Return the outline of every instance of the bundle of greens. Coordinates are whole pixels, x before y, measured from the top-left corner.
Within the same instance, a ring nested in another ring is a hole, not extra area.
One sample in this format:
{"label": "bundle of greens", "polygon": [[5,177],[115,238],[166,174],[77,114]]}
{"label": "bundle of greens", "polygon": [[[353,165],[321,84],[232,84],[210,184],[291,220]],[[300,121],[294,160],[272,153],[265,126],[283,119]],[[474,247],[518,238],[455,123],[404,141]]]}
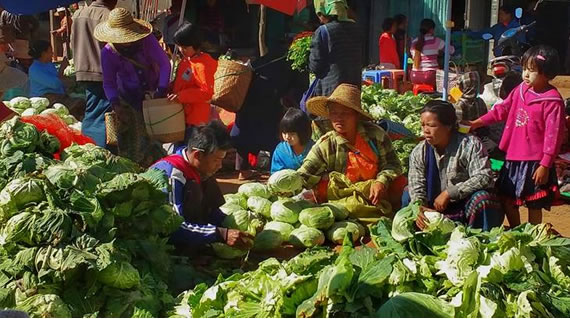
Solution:
{"label": "bundle of greens", "polygon": [[400,210],[393,221],[383,217],[371,230],[376,248],[364,247],[353,249],[350,238],[346,237],[342,251],[337,255],[324,248],[308,250],[289,261],[280,263],[272,258],[260,264],[258,270],[219,278],[215,284],[209,287],[204,284],[182,294],[178,298],[179,304],[169,312],[172,317],[401,317],[568,317],[570,313],[570,270],[569,266],[570,240],[553,235],[549,225],[524,225],[508,231],[498,227],[486,233],[459,226],[435,212],[425,212],[429,222],[425,231],[416,231],[414,223],[420,208],[417,204]]}
{"label": "bundle of greens", "polygon": [[[60,146],[46,148],[41,137],[44,133],[32,133],[36,127],[14,120],[0,127],[0,135],[9,141],[11,151],[0,154],[0,175],[5,181],[0,196],[0,307],[25,311],[32,317],[160,317],[173,301],[166,284],[171,272],[168,237],[181,224],[181,217],[172,210],[162,189],[168,185],[163,175],[152,171],[142,174],[139,166],[93,145],[71,146],[62,153],[62,161],[53,160],[50,154]],[[26,134],[17,132],[26,129]]]}
{"label": "bundle of greens", "polygon": [[301,72],[305,72],[309,71],[309,63],[310,47],[313,34],[312,32],[302,32],[296,36],[291,45],[288,52],[287,56],[287,60],[292,62],[291,65],[292,70],[297,70]]}
{"label": "bundle of greens", "polygon": [[411,153],[418,143],[417,139],[412,137],[413,138],[404,138],[392,141],[393,147],[399,159],[403,169],[403,173],[407,175],[409,168],[409,160]]}

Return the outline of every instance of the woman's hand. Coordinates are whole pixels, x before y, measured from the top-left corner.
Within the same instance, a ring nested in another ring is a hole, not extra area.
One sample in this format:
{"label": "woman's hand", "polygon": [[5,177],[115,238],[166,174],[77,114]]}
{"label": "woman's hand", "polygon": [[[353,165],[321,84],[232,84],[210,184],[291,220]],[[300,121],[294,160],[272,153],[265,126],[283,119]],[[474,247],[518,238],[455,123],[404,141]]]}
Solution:
{"label": "woman's hand", "polygon": [[438,212],[443,213],[447,208],[451,199],[448,192],[444,191],[435,199],[434,203],[434,207]]}
{"label": "woman's hand", "polygon": [[374,182],[371,187],[370,192],[369,200],[371,201],[373,205],[377,206],[381,200],[385,197],[387,190],[386,186],[382,183],[378,182]]}
{"label": "woman's hand", "polygon": [[471,125],[470,132],[472,132],[477,129],[483,127],[484,125],[483,121],[480,119],[476,119],[478,120],[471,121],[467,121],[466,125]]}
{"label": "woman's hand", "polygon": [[421,205],[419,213],[416,220],[416,225],[420,231],[426,228],[428,224],[428,221],[424,214],[424,212],[429,210],[429,209]]}
{"label": "woman's hand", "polygon": [[547,183],[549,176],[549,170],[547,167],[540,165],[534,173],[532,177],[536,185],[543,185]]}

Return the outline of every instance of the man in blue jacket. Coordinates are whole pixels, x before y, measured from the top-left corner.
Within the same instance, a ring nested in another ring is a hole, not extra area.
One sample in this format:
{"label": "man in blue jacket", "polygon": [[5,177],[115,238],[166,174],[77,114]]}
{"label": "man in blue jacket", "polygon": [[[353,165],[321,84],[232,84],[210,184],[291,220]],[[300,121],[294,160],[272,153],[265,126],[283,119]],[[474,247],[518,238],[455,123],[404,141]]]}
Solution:
{"label": "man in blue jacket", "polygon": [[166,157],[154,164],[151,168],[161,170],[169,178],[171,187],[169,194],[169,199],[177,213],[186,220],[171,237],[171,243],[184,250],[193,249],[216,242],[223,242],[235,248],[246,249],[250,248],[253,243],[252,235],[237,230],[220,227],[225,215],[219,208],[224,203],[224,199],[216,180],[213,176],[222,166],[222,162],[231,146],[230,139],[225,127],[218,120],[205,125],[191,128],[187,147],[181,149],[175,154]]}
{"label": "man in blue jacket", "polygon": [[[515,18],[514,11],[512,7],[506,6],[502,6],[499,10],[499,22],[490,28],[483,30],[479,32],[473,32],[469,35],[474,38],[481,38],[483,34],[490,33],[493,37],[495,46],[493,50],[495,57],[498,57],[503,55],[501,51],[497,46],[499,40],[504,32],[512,28],[516,28],[520,27],[520,22]],[[524,34],[520,34],[518,37],[519,41],[524,42],[525,38]]]}

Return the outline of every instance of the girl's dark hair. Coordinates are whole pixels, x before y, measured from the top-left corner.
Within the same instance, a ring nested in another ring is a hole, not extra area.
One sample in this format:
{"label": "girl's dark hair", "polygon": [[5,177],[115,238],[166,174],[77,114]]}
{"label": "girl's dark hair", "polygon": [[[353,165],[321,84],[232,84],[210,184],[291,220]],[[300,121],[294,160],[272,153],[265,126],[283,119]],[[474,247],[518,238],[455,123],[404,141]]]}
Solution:
{"label": "girl's dark hair", "polygon": [[396,23],[395,19],[391,18],[386,18],[383,22],[382,27],[384,32],[390,31],[395,23]]}
{"label": "girl's dark hair", "polygon": [[189,140],[187,145],[189,150],[195,149],[202,150],[204,154],[208,155],[213,153],[218,150],[228,150],[232,148],[230,137],[225,126],[219,121],[213,121],[207,124],[190,128],[189,136]]}
{"label": "girl's dark hair", "polygon": [[47,51],[51,46],[50,42],[43,40],[38,40],[34,42],[33,42],[29,49],[29,50],[28,54],[34,59],[39,59],[43,53]]}
{"label": "girl's dark hair", "polygon": [[434,21],[431,19],[424,19],[421,21],[420,28],[420,36],[419,36],[415,46],[415,50],[422,53],[425,42],[425,35],[431,30],[435,29],[436,25]]}
{"label": "girl's dark hair", "polygon": [[407,20],[407,17],[405,15],[401,14],[398,14],[394,16],[394,19],[397,25],[399,25],[403,23]]}
{"label": "girl's dark hair", "polygon": [[558,75],[558,71],[561,67],[560,60],[558,53],[555,49],[549,46],[542,45],[532,47],[523,54],[522,60],[522,64],[523,68],[531,67],[535,71],[545,76],[550,80],[554,79]]}
{"label": "girl's dark hair", "polygon": [[431,100],[424,106],[420,112],[420,114],[427,112],[432,113],[436,115],[440,123],[441,123],[445,126],[451,127],[453,130],[457,130],[457,118],[456,111],[453,105],[449,102],[441,100]]}
{"label": "girl's dark hair", "polygon": [[202,35],[198,27],[190,23],[186,23],[178,28],[174,35],[174,41],[177,45],[186,47],[190,46],[197,50],[201,48],[203,40]]}
{"label": "girl's dark hair", "polygon": [[309,141],[311,137],[312,132],[311,127],[311,122],[309,118],[306,113],[299,109],[295,108],[289,108],[283,117],[280,123],[280,129],[281,133],[297,133],[298,136],[302,145],[306,145]]}

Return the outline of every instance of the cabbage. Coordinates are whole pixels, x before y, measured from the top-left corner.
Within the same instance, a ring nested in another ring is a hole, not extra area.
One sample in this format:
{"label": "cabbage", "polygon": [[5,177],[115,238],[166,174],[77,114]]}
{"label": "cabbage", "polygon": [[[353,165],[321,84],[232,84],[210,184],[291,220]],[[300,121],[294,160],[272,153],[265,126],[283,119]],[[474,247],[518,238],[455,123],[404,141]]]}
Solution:
{"label": "cabbage", "polygon": [[76,118],[74,116],[70,115],[60,115],[62,120],[68,125],[71,125],[78,122]]}
{"label": "cabbage", "polygon": [[236,248],[230,246],[224,243],[212,243],[211,246],[214,252],[219,258],[226,259],[233,259],[240,258],[246,255],[247,251],[240,250]]}
{"label": "cabbage", "polygon": [[238,189],[238,193],[243,194],[249,198],[250,197],[254,196],[261,197],[267,199],[271,198],[271,194],[266,185],[259,183],[248,183],[241,185]]}
{"label": "cabbage", "polygon": [[38,114],[38,111],[36,109],[32,108],[27,108],[29,109],[26,109],[22,112],[19,114],[22,116],[32,116]]}
{"label": "cabbage", "polygon": [[446,217],[442,214],[438,212],[429,212],[425,211],[424,215],[428,221],[427,226],[423,231],[428,232],[438,231],[445,235],[450,234],[454,230],[456,226],[454,222]]}
{"label": "cabbage", "polygon": [[244,210],[238,210],[229,215],[225,217],[222,226],[227,228],[239,230],[243,232],[247,232],[251,219],[251,215],[248,211]]}
{"label": "cabbage", "polygon": [[463,227],[457,227],[453,232],[449,241],[446,253],[447,253],[447,257],[445,260],[436,262],[435,266],[439,269],[438,274],[445,274],[452,283],[457,286],[461,286],[467,277],[469,275],[474,271],[473,267],[478,261],[480,249],[479,250],[480,243],[476,237],[465,238],[465,234],[463,231]]}
{"label": "cabbage", "polygon": [[303,179],[297,171],[289,169],[285,169],[277,172],[271,175],[267,183],[269,188],[273,193],[280,194],[294,194],[302,190],[303,186]]}
{"label": "cabbage", "polygon": [[282,234],[276,230],[265,229],[259,233],[255,238],[253,249],[257,251],[264,251],[273,250],[280,247],[283,242]]}
{"label": "cabbage", "polygon": [[138,286],[141,280],[139,273],[130,263],[126,262],[114,262],[98,273],[98,280],[104,284],[110,287],[121,289],[129,289]]}
{"label": "cabbage", "polygon": [[299,216],[299,220],[304,226],[325,230],[332,226],[335,220],[334,215],[330,207],[316,207],[304,209]]}
{"label": "cabbage", "polygon": [[228,204],[233,204],[241,206],[243,209],[247,209],[247,197],[243,194],[238,194],[228,194],[224,195],[225,203]]}
{"label": "cabbage", "polygon": [[34,203],[40,203],[46,199],[44,192],[44,183],[42,180],[30,178],[19,178],[13,180],[5,186],[5,187],[0,193],[0,220],[5,220],[12,216],[29,204]]}
{"label": "cabbage", "polygon": [[18,303],[17,304],[16,309],[24,312],[32,318],[71,318],[72,314],[66,303],[56,294],[36,294]]}
{"label": "cabbage", "polygon": [[271,207],[272,203],[267,199],[261,197],[255,196],[253,196],[248,198],[247,203],[250,210],[263,216],[269,218],[271,214]]}
{"label": "cabbage", "polygon": [[322,245],[325,241],[325,237],[322,231],[311,227],[301,226],[301,227],[292,231],[289,238],[289,242],[296,247],[301,248],[309,248]]}
{"label": "cabbage", "polygon": [[288,241],[291,233],[295,228],[291,225],[290,224],[278,221],[271,221],[264,226],[264,230],[268,230],[275,231],[281,234],[282,240],[284,242]]}
{"label": "cabbage", "polygon": [[64,105],[60,103],[55,103],[53,106],[54,110],[55,109],[59,115],[63,116],[65,115],[69,115],[69,111],[67,107]]}
{"label": "cabbage", "polygon": [[335,222],[327,232],[327,239],[332,242],[340,245],[343,243],[345,236],[349,233],[351,233],[353,242],[356,242],[360,237],[364,235],[360,232],[360,228],[358,224],[354,222],[347,221]]}
{"label": "cabbage", "polygon": [[44,110],[49,107],[50,103],[50,102],[47,98],[41,97],[34,97],[30,98],[31,107],[35,109],[38,113],[43,111]]}
{"label": "cabbage", "polygon": [[294,224],[298,221],[299,215],[302,209],[299,203],[295,202],[291,200],[286,199],[284,200],[279,200],[275,202],[271,205],[271,218],[275,221],[283,222],[285,223]]}
{"label": "cabbage", "polygon": [[334,215],[336,221],[342,221],[349,217],[349,212],[346,208],[346,207],[341,204],[337,203],[325,203],[320,206],[328,207],[331,209]]}
{"label": "cabbage", "polygon": [[0,153],[4,156],[11,156],[17,151],[21,151],[24,153],[31,153],[35,151],[40,138],[40,134],[34,125],[21,122],[16,118],[11,119],[11,120],[4,122],[0,128]]}
{"label": "cabbage", "polygon": [[8,220],[4,226],[0,235],[0,244],[3,245],[10,243],[26,243],[30,245],[34,245],[33,236],[33,228],[35,223],[37,219],[37,215],[32,213],[26,212],[22,212],[16,215],[15,215]]}
{"label": "cabbage", "polygon": [[411,204],[397,212],[393,220],[391,234],[393,238],[397,241],[401,242],[413,237],[413,232],[415,232],[415,222],[419,213],[419,203],[414,203],[416,204]]}
{"label": "cabbage", "polygon": [[244,210],[244,208],[238,205],[231,203],[226,203],[220,207],[220,209],[224,214],[229,215],[233,214],[235,212],[239,211]]}
{"label": "cabbage", "polygon": [[58,111],[57,110],[52,108],[49,108],[44,110],[39,114],[43,115],[54,114],[58,115]]}
{"label": "cabbage", "polygon": [[16,97],[10,100],[10,107],[16,110],[22,111],[31,107],[32,106],[30,101],[28,98],[24,97]]}

